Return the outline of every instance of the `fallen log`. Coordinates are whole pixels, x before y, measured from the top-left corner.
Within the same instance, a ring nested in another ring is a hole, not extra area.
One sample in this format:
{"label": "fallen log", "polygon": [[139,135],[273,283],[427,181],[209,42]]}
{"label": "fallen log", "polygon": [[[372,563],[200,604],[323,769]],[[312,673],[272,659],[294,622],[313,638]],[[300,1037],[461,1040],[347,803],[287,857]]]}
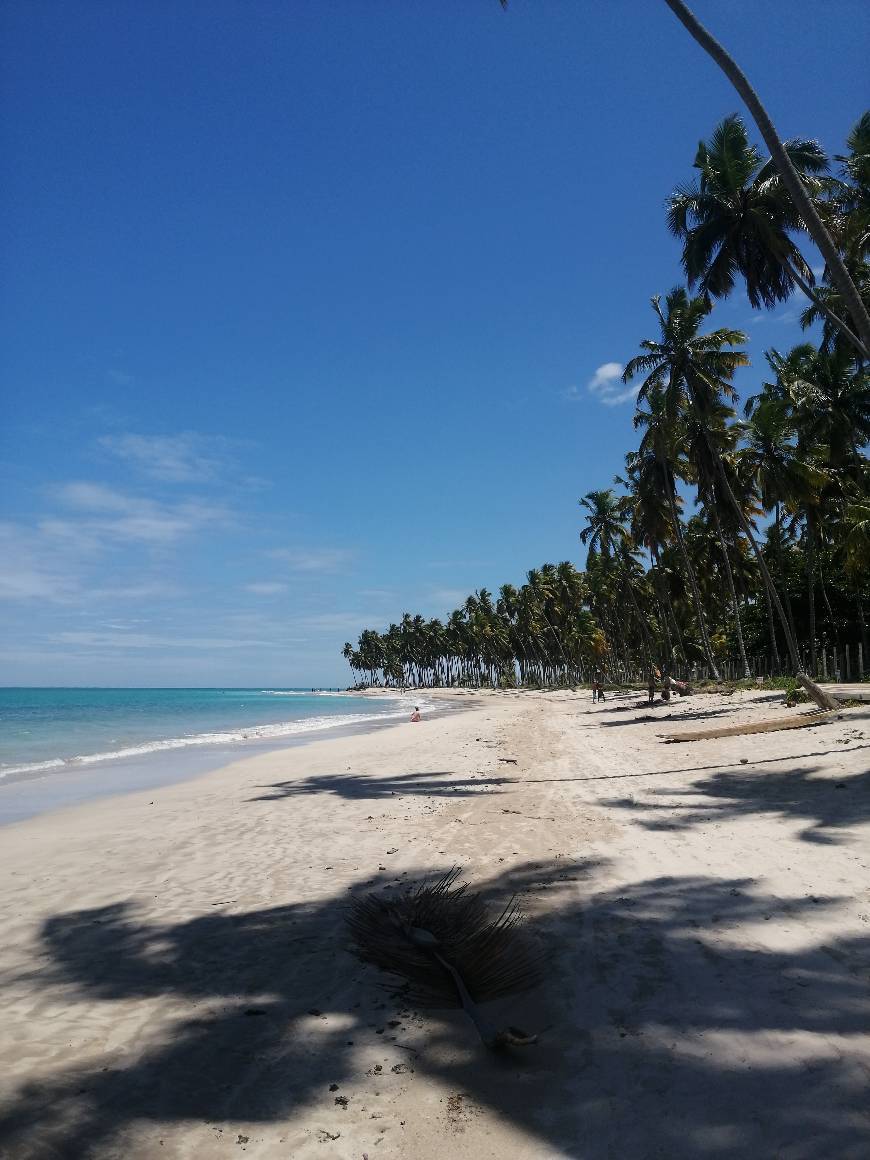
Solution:
{"label": "fallen log", "polygon": [[803,728],[821,725],[842,717],[842,711],[814,711],[794,717],[787,717],[739,725],[724,726],[673,734],[658,734],[664,743],[677,743],[749,734],[764,733],[782,730]]}

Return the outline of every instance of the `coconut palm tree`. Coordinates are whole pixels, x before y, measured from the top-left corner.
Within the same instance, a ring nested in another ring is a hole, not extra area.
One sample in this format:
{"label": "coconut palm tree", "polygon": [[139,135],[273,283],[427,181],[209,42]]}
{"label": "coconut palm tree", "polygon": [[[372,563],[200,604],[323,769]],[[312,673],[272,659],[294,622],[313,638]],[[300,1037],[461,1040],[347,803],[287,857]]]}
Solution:
{"label": "coconut palm tree", "polygon": [[[686,549],[679,509],[681,504],[676,491],[676,478],[681,472],[685,479],[685,456],[683,444],[685,437],[685,402],[679,390],[673,390],[665,368],[653,368],[645,380],[638,395],[634,426],[645,430],[640,445],[640,454],[651,454],[658,463],[662,488],[670,509],[671,525],[680,553],[692,595],[700,635],[706,661],[712,673],[718,680],[718,671],[713,653],[703,604],[695,571]],[[647,411],[643,410],[642,403],[647,404]]]}
{"label": "coconut palm tree", "polygon": [[587,510],[587,522],[580,534],[581,542],[597,552],[606,560],[613,560],[618,564],[623,590],[628,596],[640,627],[648,662],[651,662],[651,643],[647,621],[640,608],[632,578],[636,564],[632,554],[630,540],[625,526],[626,506],[624,501],[617,498],[611,489],[598,489],[587,493],[578,503]]}
{"label": "coconut palm tree", "polygon": [[[732,382],[735,370],[749,363],[745,353],[734,348],[747,340],[742,332],[725,328],[701,334],[699,328],[710,312],[710,304],[702,297],[691,298],[683,287],[677,287],[666,296],[664,310],[658,295],[651,300],[660,328],[659,338],[645,340],[640,344],[644,353],[628,362],[622,379],[627,382],[642,372],[647,376],[638,393],[639,400],[657,385],[667,384],[677,410],[681,407],[690,411],[702,435],[725,399],[732,401],[737,397]],[[797,677],[818,704],[826,708],[837,708],[837,702],[817,686],[805,673],[778,594],[750,525],[731,487],[721,458],[713,442],[709,440],[708,451],[724,495],[731,506],[741,531],[751,545],[765,585],[779,617],[791,661]]]}
{"label": "coconut palm tree", "polygon": [[842,470],[858,462],[860,449],[870,440],[870,371],[854,359],[851,352],[840,346],[828,351],[802,347],[806,354],[795,374],[788,379],[787,385],[793,416],[806,444],[822,446],[833,470]]}
{"label": "coconut palm tree", "polygon": [[[770,307],[788,298],[798,286],[820,312],[869,358],[870,352],[814,290],[815,276],[790,235],[802,229],[804,224],[771,160],[765,161],[750,140],[742,120],[735,113],[717,124],[709,141],[699,143],[694,164],[699,173],[698,181],[678,188],[669,200],[667,220],[670,231],[683,240],[682,261],[690,287],[696,285],[707,299],[730,296],[738,274],[745,279],[747,294],[753,308]],[[828,160],[814,141],[796,140],[785,144],[786,153],[816,197],[824,187]]]}
{"label": "coconut palm tree", "polygon": [[[769,114],[746,76],[736,62],[682,0],[664,0],[668,6],[694,39],[708,54],[729,79],[748,108],[770,153],[774,165],[802,223],[823,256],[830,279],[845,304],[848,314],[854,322],[857,335],[852,337],[853,346],[857,340],[865,354],[870,348],[870,314],[831,235],[826,228],[811,196],[790,156],[787,148],[778,135]],[[842,320],[838,320],[838,327],[843,328]]]}
{"label": "coconut palm tree", "polygon": [[746,516],[752,519],[752,499],[743,488],[739,480],[735,455],[738,432],[737,427],[728,425],[727,420],[733,413],[729,407],[719,407],[702,430],[693,419],[690,423],[690,444],[689,457],[696,466],[698,499],[711,522],[723,564],[724,576],[731,608],[739,654],[744,678],[749,678],[751,674],[746,653],[739,607],[730,555],[720,509],[729,507],[728,502],[723,496],[714,453],[721,460],[735,496],[742,492],[741,501]]}

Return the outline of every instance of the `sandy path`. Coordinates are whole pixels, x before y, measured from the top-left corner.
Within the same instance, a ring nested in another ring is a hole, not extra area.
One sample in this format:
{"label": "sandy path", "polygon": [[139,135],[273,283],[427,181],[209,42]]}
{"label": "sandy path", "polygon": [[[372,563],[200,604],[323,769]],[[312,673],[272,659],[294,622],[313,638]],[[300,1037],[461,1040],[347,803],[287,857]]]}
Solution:
{"label": "sandy path", "polygon": [[[758,695],[691,698],[659,726],[617,699],[593,709],[586,694],[492,696],[467,713],[243,761],[196,782],[92,804],[0,830],[3,1019],[0,1052],[5,1098],[0,1116],[0,1152],[11,1157],[262,1157],[577,1158],[776,1157],[784,1160],[865,1159],[870,1143],[870,709],[816,729],[663,746],[654,735],[672,726],[722,723],[782,713]],[[343,909],[353,892],[456,864],[496,897],[522,891],[531,930],[548,946],[549,980],[532,995],[495,1006],[495,1015],[542,1033],[539,1045],[503,1058],[482,1056],[460,1014],[404,1012],[346,950]]]}

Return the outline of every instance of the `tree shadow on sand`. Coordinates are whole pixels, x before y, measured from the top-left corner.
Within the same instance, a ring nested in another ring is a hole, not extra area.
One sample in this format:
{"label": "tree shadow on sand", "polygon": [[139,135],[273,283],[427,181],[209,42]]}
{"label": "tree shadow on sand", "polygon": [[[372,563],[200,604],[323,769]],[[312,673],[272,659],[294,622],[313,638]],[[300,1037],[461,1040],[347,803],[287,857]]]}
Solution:
{"label": "tree shadow on sand", "polygon": [[351,773],[319,774],[258,787],[270,791],[249,800],[264,801],[316,794],[330,794],[346,799],[378,799],[404,795],[425,796],[449,796],[455,794],[466,796],[483,792],[501,792],[499,788],[512,782],[512,778],[483,775],[462,777],[450,772],[431,772],[421,771],[381,776]]}
{"label": "tree shadow on sand", "polygon": [[[387,1110],[400,1087],[429,1082],[521,1128],[541,1156],[558,1153],[586,1160],[787,1156],[791,1160],[865,1157],[869,1126],[865,1071],[837,1037],[870,1032],[866,971],[870,962],[870,937],[835,940],[789,952],[762,945],[756,930],[772,917],[785,924],[818,907],[836,909],[837,898],[779,901],[756,890],[751,881],[692,877],[652,879],[614,890],[595,888],[607,865],[567,861],[526,865],[479,885],[496,901],[517,892],[527,900],[530,933],[548,948],[546,981],[531,995],[504,1003],[520,1025],[543,1031],[539,1044],[522,1054],[484,1055],[459,1013],[426,1013],[426,1048],[417,1056],[402,1050],[412,1039],[421,1048],[421,1023],[381,989],[382,977],[347,951],[346,908],[354,893],[386,885],[377,877],[326,900],[235,914],[222,912],[167,925],[142,921],[130,903],[54,915],[43,924],[41,957],[29,983],[80,1007],[84,1028],[96,1005],[141,1003],[142,1031],[125,1049],[26,1083],[7,1101],[0,1118],[0,1149],[19,1160],[48,1156],[105,1158],[126,1154],[124,1131],[151,1132],[149,1155],[160,1155],[159,1138],[175,1121],[202,1127],[201,1156],[237,1123],[257,1124],[260,1139],[291,1139],[293,1110],[318,1108],[317,1122],[361,1155],[375,1133],[337,1107],[328,1085],[337,1083],[348,1100]],[[285,1154],[331,1156],[312,1134]],[[372,1058],[387,1059],[375,1093],[364,1069]],[[415,1067],[415,1075],[391,1073],[393,1057]]]}
{"label": "tree shadow on sand", "polygon": [[[836,845],[843,840],[843,831],[856,824],[870,821],[870,771],[832,778],[824,766],[809,766],[802,769],[759,773],[718,772],[707,778],[694,781],[689,787],[657,788],[649,791],[654,801],[637,801],[630,798],[610,799],[603,804],[636,812],[640,824],[651,830],[683,830],[712,821],[729,820],[752,814],[769,815],[808,823],[799,835],[804,841]],[[812,776],[824,770],[829,776]]]}

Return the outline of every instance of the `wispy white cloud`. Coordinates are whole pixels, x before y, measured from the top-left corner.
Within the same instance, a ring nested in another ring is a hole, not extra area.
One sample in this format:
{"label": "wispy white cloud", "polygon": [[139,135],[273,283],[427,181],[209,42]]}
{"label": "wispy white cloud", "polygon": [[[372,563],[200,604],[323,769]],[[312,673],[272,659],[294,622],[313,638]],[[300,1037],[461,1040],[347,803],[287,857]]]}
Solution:
{"label": "wispy white cloud", "polygon": [[115,385],[124,387],[133,385],[134,377],[127,371],[115,368],[110,368],[106,373],[107,379]]}
{"label": "wispy white cloud", "polygon": [[275,549],[267,554],[272,558],[284,562],[292,572],[312,573],[320,572],[329,573],[341,571],[355,558],[355,551],[344,548],[322,548],[318,549]]}
{"label": "wispy white cloud", "polygon": [[[635,398],[640,388],[639,384],[627,387],[622,383],[623,365],[617,362],[608,362],[598,366],[586,385],[586,393],[596,397],[603,405],[614,406],[627,402]],[[566,397],[578,399],[583,397],[583,393],[576,388],[570,388],[571,394],[566,393]]]}
{"label": "wispy white cloud", "polygon": [[146,497],[132,496],[101,484],[86,482],[70,482],[57,489],[57,497],[64,506],[82,515],[71,520],[53,518],[42,521],[40,528],[43,533],[58,538],[71,538],[94,543],[114,539],[140,542],[156,546],[169,544],[208,525],[225,521],[229,517],[225,508],[193,499],[174,503],[161,503]]}
{"label": "wispy white cloud", "polygon": [[202,650],[243,648],[248,647],[268,647],[287,643],[286,639],[280,642],[262,639],[248,639],[240,637],[192,637],[138,633],[127,631],[104,632],[92,631],[64,631],[48,637],[50,643],[58,645],[70,645],[100,649],[147,649],[184,648]]}
{"label": "wispy white cloud", "polygon": [[161,599],[181,596],[184,590],[177,585],[160,580],[128,584],[119,584],[102,587],[88,587],[82,595],[85,602],[89,604],[118,601],[122,602]]}
{"label": "wispy white cloud", "polygon": [[297,618],[292,622],[293,627],[305,631],[328,633],[347,633],[358,632],[367,627],[371,627],[382,622],[383,618],[383,613],[370,613],[344,612],[340,612],[305,615]]}
{"label": "wispy white cloud", "polygon": [[[91,606],[103,602],[157,599],[178,594],[178,589],[163,576],[147,575],[163,552],[188,537],[212,527],[226,528],[230,521],[225,508],[191,499],[166,505],[146,497],[132,496],[95,482],[72,482],[52,491],[62,510],[48,515],[29,527],[11,522],[0,525],[0,600],[40,600],[53,603]],[[124,550],[143,549],[148,555],[146,560],[130,556],[125,562]],[[119,558],[123,566],[120,572],[111,569],[107,555]]]}
{"label": "wispy white cloud", "polygon": [[287,591],[288,586],[285,582],[271,581],[251,582],[244,586],[246,591],[252,594],[260,596],[271,596],[280,594]]}
{"label": "wispy white cloud", "polygon": [[170,483],[201,483],[214,481],[227,465],[231,441],[219,436],[207,436],[194,432],[185,432],[174,435],[145,435],[133,433],[124,433],[103,436],[97,441],[100,447],[153,479]]}
{"label": "wispy white cloud", "polygon": [[66,602],[75,594],[78,585],[69,568],[65,566],[65,559],[49,552],[38,535],[13,523],[0,524],[0,600],[44,600],[54,602]]}
{"label": "wispy white cloud", "polygon": [[104,568],[98,564],[98,580],[91,565],[96,562],[95,557],[102,549],[100,540],[71,522],[46,520],[34,530],[11,523],[0,524],[0,601],[40,601],[54,604],[93,607],[102,603],[125,602],[166,598],[179,595],[181,590],[177,586],[162,578],[113,579],[111,583],[99,582],[105,578]]}
{"label": "wispy white cloud", "polygon": [[432,589],[428,594],[429,603],[445,609],[451,611],[463,605],[470,592],[461,589],[444,587]]}

